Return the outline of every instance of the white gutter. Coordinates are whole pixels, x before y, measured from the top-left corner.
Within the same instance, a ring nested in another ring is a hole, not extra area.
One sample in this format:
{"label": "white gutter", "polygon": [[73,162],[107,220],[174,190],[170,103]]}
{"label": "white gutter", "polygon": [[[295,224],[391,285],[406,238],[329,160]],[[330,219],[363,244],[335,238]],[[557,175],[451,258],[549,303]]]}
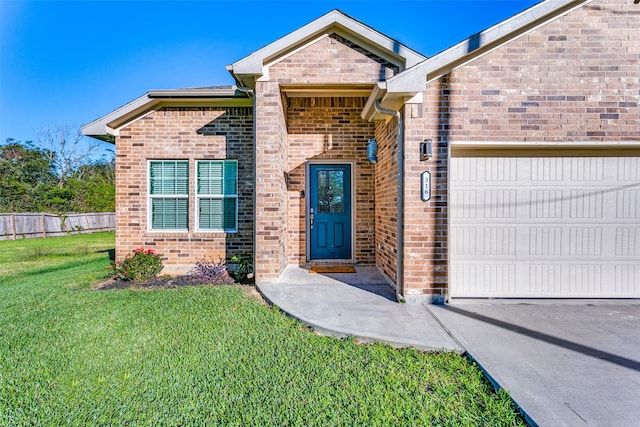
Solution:
{"label": "white gutter", "polygon": [[378,102],[386,92],[386,82],[382,81],[377,83],[373,88],[366,102],[360,115],[362,119],[366,121],[370,121],[374,119],[374,114],[377,110],[375,106],[376,102]]}

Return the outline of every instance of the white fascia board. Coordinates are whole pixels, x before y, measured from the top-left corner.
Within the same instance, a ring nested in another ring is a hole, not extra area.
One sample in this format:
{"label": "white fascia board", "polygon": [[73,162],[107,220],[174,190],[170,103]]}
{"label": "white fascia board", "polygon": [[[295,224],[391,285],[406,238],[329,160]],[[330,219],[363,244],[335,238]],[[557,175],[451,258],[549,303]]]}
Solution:
{"label": "white fascia board", "polygon": [[262,75],[264,63],[275,61],[277,56],[284,54],[318,35],[323,33],[331,27],[336,27],[341,29],[370,45],[376,46],[382,51],[386,51],[388,57],[394,57],[396,64],[401,58],[405,68],[409,68],[423,61],[426,57],[356,20],[345,15],[338,10],[334,10],[251,54],[227,67],[229,71],[236,75]]}
{"label": "white fascia board", "polygon": [[138,110],[144,110],[152,101],[148,93],[139,97],[119,108],[81,127],[83,135],[94,137],[98,139],[107,140],[109,135],[114,136],[116,135],[115,129],[109,126],[108,124],[120,118]]}
{"label": "white fascia board", "polygon": [[416,92],[425,90],[427,81],[440,75],[489,51],[504,45],[515,38],[556,18],[561,16],[565,13],[589,3],[594,0],[545,0],[520,13],[462,41],[415,66],[389,79],[387,88],[389,92]]}
{"label": "white fascia board", "polygon": [[195,98],[193,97],[202,98],[210,97],[215,98],[231,98],[242,94],[243,93],[237,90],[236,86],[228,88],[213,88],[209,89],[205,88],[189,88],[181,89],[159,90],[150,90],[147,95],[151,98],[188,98],[186,97]]}
{"label": "white fascia board", "polygon": [[386,92],[386,82],[378,82],[373,88],[363,108],[360,116],[363,120],[368,121],[373,121],[375,114],[375,109],[374,105]]}
{"label": "white fascia board", "polygon": [[376,86],[372,89],[360,115],[363,120],[370,122],[376,120],[386,120],[390,117],[379,113],[375,110],[375,102],[379,101],[381,107],[391,110],[400,111],[405,104],[419,104],[423,103],[423,92],[403,93],[389,93],[386,89],[386,82],[378,82]]}
{"label": "white fascia board", "polygon": [[234,87],[221,89],[201,89],[153,90],[106,115],[82,127],[83,135],[90,136],[95,138],[112,142],[113,138],[119,134],[119,129],[129,124],[149,111],[168,105],[185,106],[216,104],[234,106],[251,106],[252,102],[247,96],[238,96],[239,92]]}

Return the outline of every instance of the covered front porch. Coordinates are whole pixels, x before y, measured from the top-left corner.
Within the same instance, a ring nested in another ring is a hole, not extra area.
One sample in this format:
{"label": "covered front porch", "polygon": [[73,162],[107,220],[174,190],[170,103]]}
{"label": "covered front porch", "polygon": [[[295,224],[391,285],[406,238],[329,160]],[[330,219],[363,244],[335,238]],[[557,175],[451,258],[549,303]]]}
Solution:
{"label": "covered front porch", "polygon": [[[344,263],[375,268],[387,284],[395,286],[394,293],[404,296],[402,265],[404,253],[402,225],[403,217],[403,149],[400,131],[406,102],[417,94],[401,92],[384,101],[381,89],[388,80],[425,59],[421,54],[337,11],[333,11],[319,19],[238,61],[228,67],[239,88],[252,96],[254,106],[255,136],[255,275],[257,283],[284,283],[290,265],[303,267],[315,263]],[[377,160],[368,157],[368,142],[377,140],[378,152]]]}
{"label": "covered front porch", "polygon": [[[397,288],[398,216],[398,178],[397,121],[368,121],[362,115],[372,86],[341,85],[330,90],[310,87],[293,91],[287,86],[279,86],[277,97],[282,109],[274,117],[282,121],[277,143],[261,131],[262,125],[257,125],[256,148],[264,147],[271,160],[267,162],[256,154],[256,278],[258,283],[265,280],[277,280],[288,265],[305,267],[321,264],[337,265],[346,264],[375,269],[377,277],[370,284],[384,283]],[[371,143],[377,144],[378,150],[375,158],[367,151]]]}

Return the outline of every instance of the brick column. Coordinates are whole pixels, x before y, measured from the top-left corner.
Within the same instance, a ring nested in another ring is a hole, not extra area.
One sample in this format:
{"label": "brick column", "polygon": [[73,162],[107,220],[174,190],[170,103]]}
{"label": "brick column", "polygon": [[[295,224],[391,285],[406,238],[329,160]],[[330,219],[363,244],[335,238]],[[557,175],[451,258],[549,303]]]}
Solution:
{"label": "brick column", "polygon": [[255,239],[255,272],[257,281],[278,277],[286,265],[287,257],[287,190],[285,176],[287,153],[287,133],[280,92],[278,84],[270,82],[257,82],[255,91],[256,139],[256,174]]}
{"label": "brick column", "polygon": [[[439,301],[447,292],[448,273],[447,268],[447,176],[448,154],[448,116],[442,109],[448,106],[448,88],[441,82],[425,94],[425,104],[405,104],[405,211],[404,278],[405,296],[406,300]],[[423,171],[430,171],[432,179],[431,200],[424,203],[420,197],[420,176]],[[427,139],[433,139],[433,157],[426,161],[420,161],[419,144]]]}

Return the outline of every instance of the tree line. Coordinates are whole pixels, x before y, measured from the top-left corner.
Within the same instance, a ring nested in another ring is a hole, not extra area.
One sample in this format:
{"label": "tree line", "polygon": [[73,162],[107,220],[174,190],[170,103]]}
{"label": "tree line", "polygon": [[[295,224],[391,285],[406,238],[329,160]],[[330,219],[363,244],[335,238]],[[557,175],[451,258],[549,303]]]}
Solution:
{"label": "tree line", "polygon": [[0,148],[0,212],[47,212],[60,213],[111,212],[115,211],[115,164],[113,156],[103,156],[98,160],[91,159],[99,150],[97,143],[86,143],[79,132],[69,127],[64,127],[45,131],[39,134],[38,143],[30,141],[23,142],[9,137]]}

